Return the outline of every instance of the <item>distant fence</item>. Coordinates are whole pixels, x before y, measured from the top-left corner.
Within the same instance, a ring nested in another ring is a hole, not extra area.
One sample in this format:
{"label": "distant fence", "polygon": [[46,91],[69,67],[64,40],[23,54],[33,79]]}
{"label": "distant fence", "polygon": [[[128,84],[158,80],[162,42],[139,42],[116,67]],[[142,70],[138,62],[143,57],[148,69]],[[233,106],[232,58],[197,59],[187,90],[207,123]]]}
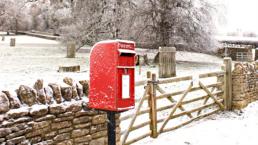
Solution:
{"label": "distant fence", "polygon": [[42,32],[36,31],[31,31],[33,32],[27,31],[18,31],[18,34],[24,34],[25,35],[37,37],[51,40],[60,40],[60,36],[55,36],[54,34]]}

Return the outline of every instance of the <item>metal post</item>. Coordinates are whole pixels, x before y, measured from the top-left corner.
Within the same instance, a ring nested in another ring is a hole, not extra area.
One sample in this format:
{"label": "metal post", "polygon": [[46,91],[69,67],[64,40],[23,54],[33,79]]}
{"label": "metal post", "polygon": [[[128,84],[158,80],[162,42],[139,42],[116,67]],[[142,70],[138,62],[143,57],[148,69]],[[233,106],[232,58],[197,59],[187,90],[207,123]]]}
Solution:
{"label": "metal post", "polygon": [[108,145],[116,145],[116,120],[115,116],[116,112],[110,111],[107,112],[108,121],[109,119],[108,124]]}

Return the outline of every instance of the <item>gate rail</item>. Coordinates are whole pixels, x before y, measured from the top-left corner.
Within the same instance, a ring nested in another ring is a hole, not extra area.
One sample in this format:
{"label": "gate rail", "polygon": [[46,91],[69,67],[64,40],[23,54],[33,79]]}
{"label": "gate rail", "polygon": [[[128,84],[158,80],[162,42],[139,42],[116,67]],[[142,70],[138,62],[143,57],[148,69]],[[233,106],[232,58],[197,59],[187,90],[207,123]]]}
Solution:
{"label": "gate rail", "polygon": [[[199,79],[196,81],[192,76],[176,77],[174,78],[157,80],[156,74],[147,73],[147,80],[136,82],[136,87],[144,87],[144,91],[143,95],[140,99],[136,99],[136,108],[133,113],[122,115],[120,119],[122,121],[130,121],[127,129],[121,131],[122,141],[122,145],[128,145],[134,143],[147,137],[157,138],[159,134],[177,129],[186,125],[194,121],[219,112],[225,110],[231,110],[232,91],[231,60],[226,58],[224,62],[223,70],[221,71],[206,73],[198,75]],[[174,85],[185,82],[187,89],[172,92],[174,83]],[[135,121],[143,115],[148,115],[149,117],[142,119],[144,121],[140,122]],[[207,84],[207,79],[214,79],[215,82]],[[134,134],[134,132],[140,130],[140,134]],[[170,123],[177,120],[179,124]],[[142,130],[148,126],[148,131],[144,131]],[[161,115],[163,114],[168,114],[167,116]],[[146,107],[143,106],[147,103]],[[197,105],[193,103],[199,103]]]}

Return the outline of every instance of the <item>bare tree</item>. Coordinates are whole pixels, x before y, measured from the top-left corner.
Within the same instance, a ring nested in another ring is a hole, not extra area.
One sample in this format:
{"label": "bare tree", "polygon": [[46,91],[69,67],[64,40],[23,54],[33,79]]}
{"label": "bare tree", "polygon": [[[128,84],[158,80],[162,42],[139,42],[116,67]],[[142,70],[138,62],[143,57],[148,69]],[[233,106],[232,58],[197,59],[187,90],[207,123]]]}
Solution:
{"label": "bare tree", "polygon": [[64,0],[60,1],[54,0],[49,0],[33,1],[21,0],[17,1],[13,0],[2,0],[0,3],[0,23],[8,23],[8,28],[6,24],[4,29],[13,29],[18,30],[19,23],[24,24],[24,16],[28,17],[28,21],[33,26],[27,29],[34,29],[42,31],[51,31],[62,36],[64,44],[69,41],[75,41],[79,49],[86,44],[91,45],[100,40],[107,39],[127,39],[136,41],[139,44],[143,43],[142,47],[155,48],[162,46],[176,46],[180,49],[189,51],[210,52],[215,48],[213,36],[214,29],[212,13],[216,10],[209,2],[202,0]]}
{"label": "bare tree", "polygon": [[11,27],[11,19],[8,18],[8,5],[9,7],[11,3],[9,1],[5,0],[1,0],[0,3],[0,30],[4,31],[8,31]]}
{"label": "bare tree", "polygon": [[80,0],[74,0],[71,5],[72,6],[71,11],[70,24],[62,27],[63,42],[73,41],[77,42],[79,48],[87,44],[91,45],[100,40],[107,39],[115,39],[120,38],[120,39],[124,38],[126,31],[129,27],[126,22],[128,22],[130,18],[128,14],[131,12],[130,8],[134,7],[134,3],[129,0],[86,0],[88,1]]}
{"label": "bare tree", "polygon": [[184,44],[184,50],[196,51],[205,52],[209,52],[213,51],[213,40],[212,36],[214,27],[212,19],[211,12],[215,10],[208,2],[200,0],[194,0],[196,1],[188,0],[148,0],[146,1],[142,0],[138,2],[138,7],[135,13],[135,23],[137,23],[136,27],[132,30],[136,30],[133,35],[135,35],[135,41],[143,42],[156,49],[159,46],[176,46],[179,44]]}
{"label": "bare tree", "polygon": [[37,2],[35,1],[21,0],[15,1],[17,0],[1,0],[1,3],[4,3],[3,10],[1,11],[5,12],[0,16],[0,22],[1,20],[4,24],[4,28],[1,28],[6,30],[8,30],[7,31],[11,29],[11,30],[15,30],[16,34],[19,28],[19,22],[21,22],[21,26],[26,27],[24,23],[25,23],[26,19],[27,5],[29,3]]}

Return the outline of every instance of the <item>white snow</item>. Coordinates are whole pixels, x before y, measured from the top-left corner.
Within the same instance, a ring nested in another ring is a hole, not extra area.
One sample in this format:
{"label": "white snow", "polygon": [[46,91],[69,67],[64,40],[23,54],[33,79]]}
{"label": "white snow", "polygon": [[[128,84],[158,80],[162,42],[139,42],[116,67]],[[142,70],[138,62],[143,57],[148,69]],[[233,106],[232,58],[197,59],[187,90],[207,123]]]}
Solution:
{"label": "white snow", "polygon": [[[9,40],[7,38],[4,42],[0,41],[0,67],[1,65],[0,74],[0,90],[14,90],[18,88],[21,84],[29,86],[33,86],[34,82],[38,79],[43,79],[45,84],[58,82],[61,82],[64,77],[71,77],[75,80],[88,80],[88,61],[89,55],[87,54],[77,53],[76,58],[72,59],[66,58],[66,48],[59,45],[57,46],[52,46],[59,42],[52,41],[34,37],[26,36],[9,36],[16,38],[18,42],[16,47],[10,47],[7,45]],[[57,71],[60,65],[81,65],[81,73],[58,73]],[[23,39],[25,44],[31,46],[20,46],[19,41],[23,41]],[[45,43],[45,45],[41,44]]]}
{"label": "white snow", "polygon": [[30,46],[35,45],[32,47],[36,47],[39,46],[39,47],[45,44],[45,45],[50,46],[52,45],[55,46],[61,45],[59,44],[61,43],[55,40],[49,40],[41,38],[35,37],[24,35],[16,35],[18,36],[12,35],[8,35],[10,36],[5,36],[5,41],[0,41],[0,45],[3,45],[8,46],[10,43],[10,39],[12,38],[16,38],[16,43],[18,46],[27,45],[25,46]]}
{"label": "white snow", "polygon": [[[16,37],[18,43],[20,38],[28,43],[33,42],[30,47],[17,45],[16,47],[9,47],[8,38],[4,42],[0,42],[0,90],[16,90],[20,84],[31,86],[38,79],[43,79],[45,84],[49,83],[62,82],[62,79],[67,76],[72,78],[77,81],[89,79],[89,53],[77,53],[76,58],[72,59],[66,58],[66,51],[65,47],[59,46],[51,46],[52,44],[56,45],[56,43],[51,41],[46,42],[46,45],[42,45],[41,41],[35,37],[23,36],[9,36],[12,37]],[[244,110],[244,115],[238,116],[236,113],[228,112],[224,114],[216,115],[200,121],[192,123],[186,127],[159,136],[159,138],[155,140],[148,138],[135,144],[148,144],[152,145],[159,144],[192,145],[222,144],[233,145],[237,144],[242,145],[250,138],[250,141],[255,140],[255,133],[250,132],[258,128],[257,120],[258,113],[257,109],[258,103],[254,103]],[[177,65],[177,76],[183,76],[216,71],[220,70],[223,59],[213,56],[205,54],[186,52],[179,52],[176,53]],[[158,67],[154,65],[152,66],[142,66],[140,71],[140,67],[137,66],[135,70],[136,78],[135,80],[138,81],[146,79],[146,72],[151,71],[158,74]],[[81,72],[77,73],[58,73],[57,70],[59,65],[81,65]],[[183,90],[188,87],[189,81],[178,84],[172,84],[169,86],[162,86],[166,91],[170,90],[175,91]],[[143,93],[143,87],[137,87],[136,92],[136,98],[140,98]],[[147,53],[149,58],[153,58],[156,51],[143,51],[143,53]],[[212,78],[208,80],[202,80],[206,85],[217,80]],[[168,115],[167,112],[161,112],[159,116],[164,117]],[[138,118],[138,122],[146,120],[147,115],[142,118]],[[157,103],[165,106],[168,101],[162,101]],[[85,102],[89,100],[84,97]],[[200,95],[201,91],[196,93]],[[143,107],[147,107],[145,103]],[[123,130],[126,126],[122,126]]]}
{"label": "white snow", "polygon": [[36,104],[30,107],[30,109],[31,112],[36,112],[41,110],[49,108],[47,107],[49,106]]}
{"label": "white snow", "polygon": [[241,111],[225,112],[220,113],[192,123],[182,128],[177,129],[177,130],[162,134],[156,139],[147,138],[134,144],[136,145],[166,145],[170,144],[179,145],[257,145],[258,143],[257,137],[258,121],[258,101],[253,103],[249,104],[249,106]]}
{"label": "white snow", "polygon": [[239,42],[247,41],[253,43],[257,43],[258,42],[258,38],[256,37],[250,37],[236,36],[216,36],[216,39],[219,41],[233,41],[237,42],[241,41]]}
{"label": "white snow", "polygon": [[[34,37],[26,36],[7,36],[10,37],[15,37],[17,40],[17,47],[8,47],[9,41],[7,38],[4,42],[0,41],[0,67],[1,65],[0,74],[0,90],[14,90],[18,88],[20,84],[32,86],[37,79],[43,79],[45,84],[58,82],[61,82],[64,77],[72,77],[75,81],[89,79],[89,53],[77,53],[75,59],[66,58],[66,48],[61,46],[51,46],[52,44],[56,44],[56,41],[48,40],[43,39]],[[186,52],[177,52],[176,59],[178,60],[177,65],[177,76],[186,75],[190,75],[194,73],[200,73],[214,71],[219,70],[222,63],[223,63],[222,59],[217,57],[205,54],[194,53]],[[136,78],[137,81],[141,80],[146,79],[146,72],[149,70],[155,73],[158,73],[158,69],[157,66],[141,66],[141,74],[139,74],[140,68],[137,66],[135,70]],[[60,65],[81,65],[81,72],[77,73],[58,73],[57,70]],[[149,58],[153,58],[156,52],[147,52]],[[20,46],[19,41],[21,41],[28,44],[30,46]],[[46,45],[42,45],[43,41]]]}
{"label": "white snow", "polygon": [[29,108],[27,107],[22,107],[24,106],[21,107],[16,109],[12,109],[7,112],[7,114],[16,114],[26,112],[30,111],[29,110]]}
{"label": "white snow", "polygon": [[134,41],[130,41],[126,40],[114,39],[116,40],[104,40],[97,43],[94,45],[98,44],[107,43],[113,43],[117,42],[126,43],[136,43]]}

